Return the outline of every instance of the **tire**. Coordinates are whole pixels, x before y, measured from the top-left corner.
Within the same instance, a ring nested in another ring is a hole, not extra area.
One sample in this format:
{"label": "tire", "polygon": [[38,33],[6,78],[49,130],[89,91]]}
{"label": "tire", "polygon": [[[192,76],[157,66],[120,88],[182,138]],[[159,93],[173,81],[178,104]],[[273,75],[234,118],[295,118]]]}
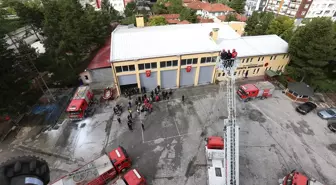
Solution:
{"label": "tire", "polygon": [[3,185],[9,184],[11,178],[21,176],[26,176],[26,175],[38,177],[44,184],[48,184],[50,181],[50,171],[48,165],[46,161],[38,157],[34,156],[22,156],[18,157],[12,158],[5,162],[1,164],[0,169],[4,171],[4,175],[2,178],[0,175],[0,180],[1,184],[5,184]]}

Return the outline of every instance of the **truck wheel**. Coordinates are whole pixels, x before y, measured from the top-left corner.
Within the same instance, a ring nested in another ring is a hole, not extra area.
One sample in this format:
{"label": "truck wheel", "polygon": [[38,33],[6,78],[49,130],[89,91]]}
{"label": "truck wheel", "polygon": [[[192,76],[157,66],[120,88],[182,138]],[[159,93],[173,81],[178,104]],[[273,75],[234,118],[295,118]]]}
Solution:
{"label": "truck wheel", "polygon": [[266,98],[262,96],[262,97],[259,98],[262,100],[264,100]]}

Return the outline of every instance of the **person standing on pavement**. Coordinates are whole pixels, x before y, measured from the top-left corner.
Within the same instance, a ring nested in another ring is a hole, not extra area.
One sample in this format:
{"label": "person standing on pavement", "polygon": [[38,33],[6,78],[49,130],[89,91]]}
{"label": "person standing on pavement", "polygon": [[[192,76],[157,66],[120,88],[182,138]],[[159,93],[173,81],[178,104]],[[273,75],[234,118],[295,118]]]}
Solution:
{"label": "person standing on pavement", "polygon": [[184,104],[184,95],[182,95],[182,101]]}
{"label": "person standing on pavement", "polygon": [[129,130],[133,131],[132,124],[131,120],[130,122],[129,120],[128,123],[127,122]]}
{"label": "person standing on pavement", "polygon": [[121,120],[119,116],[117,119],[117,120],[119,124],[121,124]]}
{"label": "person standing on pavement", "polygon": [[141,124],[143,132],[145,130],[144,125],[142,122]]}
{"label": "person standing on pavement", "polygon": [[132,113],[130,111],[129,116],[131,120],[132,118]]}
{"label": "person standing on pavement", "polygon": [[129,108],[131,108],[131,104],[132,105],[130,100],[128,103]]}

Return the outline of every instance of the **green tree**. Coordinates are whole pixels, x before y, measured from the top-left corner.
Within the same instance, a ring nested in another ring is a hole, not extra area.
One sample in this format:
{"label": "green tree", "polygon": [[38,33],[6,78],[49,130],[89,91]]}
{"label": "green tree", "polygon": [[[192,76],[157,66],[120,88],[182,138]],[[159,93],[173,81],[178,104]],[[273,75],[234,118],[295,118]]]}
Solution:
{"label": "green tree", "polygon": [[305,25],[307,26],[300,27],[297,29],[289,43],[289,51],[291,58],[291,62],[288,68],[290,69],[289,73],[297,75],[297,80],[304,80],[313,86],[321,88],[323,85],[323,89],[330,88],[336,89],[335,85],[331,83],[328,79],[326,75],[326,67],[328,66],[329,62],[335,59],[335,50],[336,46],[335,37],[335,32],[333,28],[333,22],[328,18],[315,18],[310,22]]}
{"label": "green tree", "polygon": [[231,13],[227,15],[226,14],[225,21],[227,22],[234,21],[238,21],[237,16],[236,18],[236,14],[232,13]]}
{"label": "green tree", "polygon": [[152,10],[154,14],[167,14],[168,12],[168,11],[163,2],[159,1],[158,1],[153,5]]}
{"label": "green tree", "polygon": [[118,11],[114,9],[110,2],[108,1],[110,0],[103,0],[101,3],[101,8],[104,16],[108,17],[109,21],[109,22],[114,21],[118,21],[122,18],[121,17]]}
{"label": "green tree", "polygon": [[181,21],[185,20],[189,21],[187,22],[195,23],[197,22],[197,18],[196,11],[192,10],[188,8],[183,8],[181,12],[180,13],[180,19]]}
{"label": "green tree", "polygon": [[244,13],[245,1],[246,0],[233,0],[229,2],[228,5],[236,11],[236,12],[241,14]]}
{"label": "green tree", "polygon": [[126,6],[124,12],[124,13],[126,17],[130,17],[136,14],[137,12],[136,7],[136,3],[134,2],[129,2]]}
{"label": "green tree", "polygon": [[170,0],[169,2],[170,4],[167,9],[168,9],[168,13],[171,14],[177,14],[181,13],[182,10],[185,9],[185,8],[182,3],[182,0]]}
{"label": "green tree", "polygon": [[151,18],[150,19],[148,24],[151,26],[153,26],[166,25],[167,23],[166,19],[162,16],[155,16]]}
{"label": "green tree", "polygon": [[292,18],[285,16],[278,16],[274,19],[273,19],[269,25],[266,33],[269,34],[275,34],[281,37],[286,40],[289,40],[290,38],[291,33],[293,32],[294,26],[294,21]]}
{"label": "green tree", "polygon": [[268,27],[269,27],[269,25],[274,18],[274,14],[270,12],[253,12],[246,22],[247,26],[246,24],[245,30],[246,34],[251,36],[256,35],[265,35]]}
{"label": "green tree", "polygon": [[131,15],[133,16],[127,17],[121,20],[121,24],[124,25],[134,24],[135,25],[136,23],[136,19],[135,15]]}

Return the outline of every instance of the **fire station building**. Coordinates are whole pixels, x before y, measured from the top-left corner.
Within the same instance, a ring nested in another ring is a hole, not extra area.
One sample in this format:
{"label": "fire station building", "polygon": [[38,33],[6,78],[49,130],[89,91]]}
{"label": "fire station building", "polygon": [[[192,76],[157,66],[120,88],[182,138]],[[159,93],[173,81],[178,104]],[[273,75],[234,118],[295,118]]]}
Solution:
{"label": "fire station building", "polygon": [[250,36],[240,36],[240,29],[226,23],[214,23],[192,24],[172,25],[144,27],[143,18],[137,16],[137,27],[131,26],[119,26],[112,32],[111,39],[111,45],[110,60],[112,71],[113,81],[119,93],[125,88],[134,87],[144,87],[148,90],[152,90],[159,85],[163,88],[175,88],[213,83],[216,79],[220,81],[225,79],[224,74],[216,70],[216,60],[222,50],[230,50],[235,49],[238,53],[239,65],[235,74],[238,78],[243,78],[246,74],[250,77],[257,76],[263,76],[266,70],[283,71],[289,61],[289,57],[287,53],[288,47],[288,43],[276,35]]}

